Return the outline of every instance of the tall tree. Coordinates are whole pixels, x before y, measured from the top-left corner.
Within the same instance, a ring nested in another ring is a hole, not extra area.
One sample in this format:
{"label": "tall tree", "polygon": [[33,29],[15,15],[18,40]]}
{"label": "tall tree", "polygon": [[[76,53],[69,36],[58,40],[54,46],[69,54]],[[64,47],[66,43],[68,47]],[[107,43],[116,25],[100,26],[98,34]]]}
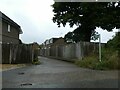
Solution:
{"label": "tall tree", "polygon": [[[67,22],[68,24],[69,22],[70,27],[73,27],[75,25],[78,27],[72,32],[71,33],[73,41],[77,42],[78,41],[90,41],[91,37],[91,35],[95,35],[93,34],[96,27],[101,27],[99,28],[105,29],[109,31],[111,31],[116,27],[117,29],[120,28],[120,2],[103,2],[105,3],[97,2],[92,3],[84,2],[56,2],[52,5],[54,14],[53,20],[54,24],[56,22],[59,28],[61,24],[65,27]],[[70,35],[66,35],[66,37],[68,36]]]}

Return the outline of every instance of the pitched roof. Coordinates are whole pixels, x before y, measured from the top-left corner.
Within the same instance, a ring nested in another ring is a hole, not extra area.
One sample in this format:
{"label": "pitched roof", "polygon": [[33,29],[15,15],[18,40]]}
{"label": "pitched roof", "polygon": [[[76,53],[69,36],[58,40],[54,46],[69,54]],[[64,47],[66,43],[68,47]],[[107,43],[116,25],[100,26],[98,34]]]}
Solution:
{"label": "pitched roof", "polygon": [[11,25],[19,29],[19,33],[22,34],[23,33],[21,27],[15,22],[3,13],[0,11],[0,18],[5,22],[6,22]]}

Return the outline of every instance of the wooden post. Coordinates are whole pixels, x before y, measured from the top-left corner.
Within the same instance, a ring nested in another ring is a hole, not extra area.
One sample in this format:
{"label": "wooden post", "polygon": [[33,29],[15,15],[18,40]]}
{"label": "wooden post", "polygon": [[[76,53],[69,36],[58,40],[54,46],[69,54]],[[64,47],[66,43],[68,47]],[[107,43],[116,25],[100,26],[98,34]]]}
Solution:
{"label": "wooden post", "polygon": [[99,33],[99,60],[101,63],[101,37]]}
{"label": "wooden post", "polygon": [[12,60],[12,49],[10,44],[9,43],[10,49],[9,47],[10,52],[9,57],[9,64],[11,64]]}

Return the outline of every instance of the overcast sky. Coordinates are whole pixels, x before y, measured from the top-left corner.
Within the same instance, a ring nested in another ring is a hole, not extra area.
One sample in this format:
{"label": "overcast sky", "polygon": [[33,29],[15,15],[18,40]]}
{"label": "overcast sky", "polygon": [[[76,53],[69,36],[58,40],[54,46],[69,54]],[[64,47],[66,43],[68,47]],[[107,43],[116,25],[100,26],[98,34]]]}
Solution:
{"label": "overcast sky", "polygon": [[[56,23],[53,23],[52,18],[54,13],[51,11],[53,10],[51,6],[54,2],[53,0],[0,0],[0,11],[7,15],[9,17],[14,21],[21,26],[23,32],[24,33],[20,35],[20,39],[25,43],[38,42],[39,44],[43,43],[46,39],[49,39],[53,37],[64,37],[64,36],[67,32],[72,31],[77,27],[75,26],[72,28],[70,28],[68,24],[66,27],[60,27],[59,29]],[[114,33],[101,30],[102,29],[97,29],[97,31],[101,34],[102,40],[102,42],[106,42],[110,39],[111,39],[114,34]]]}

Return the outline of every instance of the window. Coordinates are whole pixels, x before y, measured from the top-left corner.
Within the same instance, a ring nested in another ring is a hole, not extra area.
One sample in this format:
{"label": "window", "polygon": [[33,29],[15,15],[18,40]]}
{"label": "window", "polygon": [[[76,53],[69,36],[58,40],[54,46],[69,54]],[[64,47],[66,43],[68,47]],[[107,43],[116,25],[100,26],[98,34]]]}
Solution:
{"label": "window", "polygon": [[49,42],[47,39],[46,44],[46,45],[50,43]]}
{"label": "window", "polygon": [[10,32],[10,25],[8,23],[8,32]]}
{"label": "window", "polygon": [[53,39],[50,39],[50,43],[53,43]]}

